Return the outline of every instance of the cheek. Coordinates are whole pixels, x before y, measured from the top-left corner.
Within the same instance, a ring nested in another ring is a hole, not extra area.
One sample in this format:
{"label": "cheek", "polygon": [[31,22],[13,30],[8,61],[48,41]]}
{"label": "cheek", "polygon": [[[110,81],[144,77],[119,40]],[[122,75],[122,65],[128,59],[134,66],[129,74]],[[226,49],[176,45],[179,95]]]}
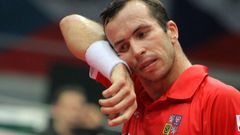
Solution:
{"label": "cheek", "polygon": [[169,59],[174,59],[175,55],[175,50],[174,46],[170,43],[169,42],[165,48],[164,47],[167,57],[168,55]]}

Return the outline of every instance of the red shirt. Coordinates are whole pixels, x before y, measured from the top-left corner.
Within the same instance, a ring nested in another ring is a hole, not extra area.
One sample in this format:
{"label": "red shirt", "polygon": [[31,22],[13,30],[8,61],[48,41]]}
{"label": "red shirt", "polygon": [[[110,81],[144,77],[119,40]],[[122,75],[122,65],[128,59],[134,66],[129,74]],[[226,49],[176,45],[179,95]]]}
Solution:
{"label": "red shirt", "polygon": [[156,101],[152,101],[143,89],[137,80],[134,81],[135,85],[135,90],[137,95],[138,107],[136,111],[129,121],[124,124],[122,133],[128,135],[240,135],[240,116],[240,92],[234,88],[208,76],[207,69],[205,66],[195,65],[188,69],[181,75],[178,78],[167,92]]}

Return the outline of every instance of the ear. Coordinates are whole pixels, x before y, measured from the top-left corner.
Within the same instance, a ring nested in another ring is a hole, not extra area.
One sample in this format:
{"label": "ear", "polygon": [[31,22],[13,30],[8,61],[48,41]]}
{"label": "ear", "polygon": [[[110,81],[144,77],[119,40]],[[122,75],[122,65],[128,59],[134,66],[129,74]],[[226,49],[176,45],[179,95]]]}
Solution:
{"label": "ear", "polygon": [[178,37],[179,35],[177,26],[175,22],[171,20],[167,22],[167,33],[170,38],[170,39],[172,43],[173,44],[174,44],[178,41]]}

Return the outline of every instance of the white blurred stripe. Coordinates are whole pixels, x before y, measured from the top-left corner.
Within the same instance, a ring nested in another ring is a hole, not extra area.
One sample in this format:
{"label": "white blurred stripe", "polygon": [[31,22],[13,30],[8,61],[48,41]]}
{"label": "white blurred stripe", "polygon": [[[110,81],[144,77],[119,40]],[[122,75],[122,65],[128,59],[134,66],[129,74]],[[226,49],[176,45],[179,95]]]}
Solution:
{"label": "white blurred stripe", "polygon": [[42,131],[45,129],[48,122],[49,116],[50,118],[49,112],[49,108],[45,107],[35,106],[25,106],[27,105],[22,106],[4,105],[0,105],[0,124],[3,125],[13,126],[22,127],[28,127],[34,129],[34,131],[38,131],[36,132]]}
{"label": "white blurred stripe", "polygon": [[48,78],[45,76],[40,76],[29,74],[25,74],[5,72],[0,72],[0,96],[11,97],[13,98],[5,98],[5,100],[9,100],[4,102],[4,98],[2,98],[0,100],[1,103],[8,102],[15,102],[10,99],[15,99],[16,102],[20,101],[17,99],[21,99],[27,101],[37,102],[45,100],[49,83]]}

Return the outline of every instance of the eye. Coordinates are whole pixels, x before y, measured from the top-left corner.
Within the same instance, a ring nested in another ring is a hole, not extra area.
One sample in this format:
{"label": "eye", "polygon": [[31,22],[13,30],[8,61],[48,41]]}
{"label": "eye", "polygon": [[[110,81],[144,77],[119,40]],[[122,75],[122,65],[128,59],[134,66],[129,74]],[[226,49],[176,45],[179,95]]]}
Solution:
{"label": "eye", "polygon": [[142,32],[138,32],[136,36],[137,36],[138,39],[142,39],[146,37],[147,32],[140,31]]}
{"label": "eye", "polygon": [[116,50],[118,53],[122,53],[127,52],[129,48],[129,44],[125,43],[118,45],[118,48],[117,46]]}

